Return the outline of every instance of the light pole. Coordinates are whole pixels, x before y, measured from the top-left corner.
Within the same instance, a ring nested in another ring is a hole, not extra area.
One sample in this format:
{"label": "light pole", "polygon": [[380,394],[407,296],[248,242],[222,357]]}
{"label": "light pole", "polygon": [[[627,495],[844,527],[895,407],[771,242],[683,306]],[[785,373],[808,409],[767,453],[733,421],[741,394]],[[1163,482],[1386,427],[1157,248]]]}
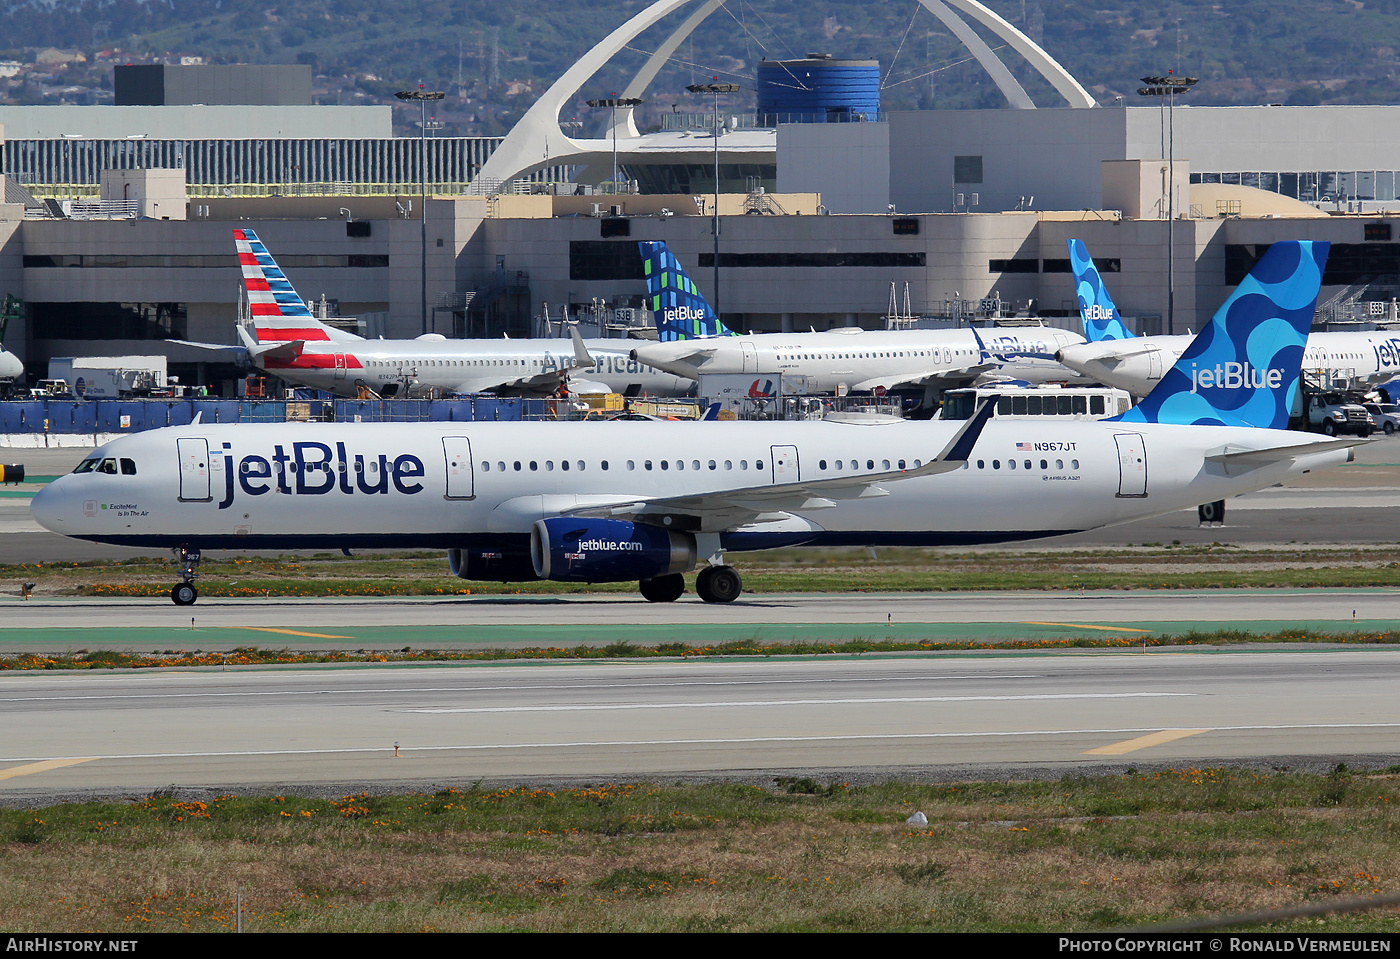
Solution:
{"label": "light pole", "polygon": [[714,112],[714,184],[713,223],[713,281],[712,285],[713,307],[717,320],[720,316],[719,273],[719,212],[718,208],[719,194],[719,140],[723,127],[718,108],[718,96],[722,93],[735,93],[741,88],[739,84],[717,83],[691,84],[686,87],[687,91],[693,93],[712,93]]}
{"label": "light pole", "polygon": [[585,101],[592,108],[606,107],[610,108],[610,122],[613,151],[613,168],[612,172],[613,192],[617,194],[618,167],[616,108],[621,107],[635,107],[643,102],[643,98],[625,97],[614,97],[610,98],[592,99]]}
{"label": "light pole", "polygon": [[427,130],[426,103],[430,101],[441,101],[446,94],[441,91],[426,91],[424,85],[420,83],[417,90],[396,92],[394,96],[404,102],[417,101],[420,106],[420,174],[421,187],[420,200],[420,225],[421,255],[420,290],[421,332],[425,335],[428,331],[426,297],[426,262],[427,248],[426,225],[426,134]]}
{"label": "light pole", "polygon": [[1166,76],[1148,76],[1140,79],[1146,85],[1136,91],[1140,96],[1165,98],[1168,116],[1168,172],[1167,195],[1168,243],[1168,277],[1167,332],[1170,336],[1174,332],[1174,137],[1173,112],[1175,95],[1188,93],[1199,79],[1191,77],[1177,77],[1170,74]]}

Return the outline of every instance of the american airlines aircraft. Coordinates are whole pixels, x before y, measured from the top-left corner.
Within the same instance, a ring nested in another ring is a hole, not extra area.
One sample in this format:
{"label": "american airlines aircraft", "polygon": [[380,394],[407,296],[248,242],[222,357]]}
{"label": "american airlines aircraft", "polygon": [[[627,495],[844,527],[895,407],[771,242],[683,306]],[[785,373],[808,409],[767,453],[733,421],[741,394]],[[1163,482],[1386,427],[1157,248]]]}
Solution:
{"label": "american airlines aircraft", "polygon": [[805,333],[775,333],[741,336],[726,328],[663,242],[642,241],[640,245],[651,308],[656,317],[659,342],[634,345],[632,358],[679,375],[697,379],[704,374],[779,374],[804,377],[807,392],[822,393],[920,387],[930,392],[967,384],[984,375],[1042,383],[1078,379],[1078,375],[1053,360],[1055,350],[1084,340],[1079,334],[1046,327],[989,329],[981,340],[972,329],[867,331],[855,327]]}
{"label": "american airlines aircraft", "polygon": [[[460,393],[484,392],[544,395],[555,393],[564,385],[571,393],[638,393],[669,396],[684,395],[694,389],[694,381],[644,365],[629,357],[630,340],[609,340],[451,340],[434,333],[414,339],[366,339],[317,321],[252,229],[233,230],[250,305],[252,334],[241,324],[236,331],[254,365],[291,383],[355,397],[362,385],[380,395],[391,396],[431,388]],[[231,348],[195,343],[189,345],[220,349]]]}
{"label": "american airlines aircraft", "polygon": [[[1136,336],[1126,328],[1083,241],[1069,239],[1068,244],[1080,309],[1088,342],[1059,348],[1055,358],[1066,366],[1098,382],[1144,396],[1159,383],[1193,341],[1192,335]],[[1340,378],[1375,385],[1400,376],[1400,334],[1387,331],[1367,332],[1315,332],[1308,335],[1302,366],[1303,370],[1325,372],[1331,378]]]}
{"label": "american airlines aircraft", "polygon": [[686,590],[683,574],[703,564],[694,587],[706,602],[731,602],[741,594],[741,577],[726,561],[726,553],[799,545],[955,545],[1029,539],[1121,523],[1222,499],[1349,460],[1356,439],[1332,439],[1284,430],[1327,250],[1327,243],[1276,243],[1144,403],[1106,421],[1039,422],[991,420],[992,397],[967,421],[608,423],[191,424],[124,436],[104,445],[33,498],[32,514],[46,529],[95,542],[176,549],[184,565],[171,599],[182,606],[196,601],[195,572],[201,549],[442,547],[454,574],[468,580],[606,582],[636,580],[648,601],[674,601]]}

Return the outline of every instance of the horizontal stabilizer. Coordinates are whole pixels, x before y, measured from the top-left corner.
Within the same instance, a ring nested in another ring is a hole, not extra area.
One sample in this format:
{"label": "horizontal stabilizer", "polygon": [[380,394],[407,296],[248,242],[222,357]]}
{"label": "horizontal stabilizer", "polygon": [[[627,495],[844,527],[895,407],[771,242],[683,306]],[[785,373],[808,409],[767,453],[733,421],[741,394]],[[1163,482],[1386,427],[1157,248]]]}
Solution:
{"label": "horizontal stabilizer", "polygon": [[1298,456],[1356,447],[1373,442],[1369,439],[1347,438],[1291,444],[1263,449],[1239,448],[1228,445],[1217,451],[1206,455],[1206,461],[1222,464],[1232,475],[1276,464]]}

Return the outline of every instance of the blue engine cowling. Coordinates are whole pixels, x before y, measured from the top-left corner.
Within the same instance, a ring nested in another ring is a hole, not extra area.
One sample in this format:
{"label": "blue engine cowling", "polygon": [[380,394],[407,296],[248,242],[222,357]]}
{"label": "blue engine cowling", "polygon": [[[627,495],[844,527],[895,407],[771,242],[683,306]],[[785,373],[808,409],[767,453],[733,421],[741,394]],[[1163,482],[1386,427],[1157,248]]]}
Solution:
{"label": "blue engine cowling", "polygon": [[451,573],[460,579],[476,581],[507,582],[529,582],[537,580],[530,557],[526,552],[472,548],[448,549],[448,560]]}
{"label": "blue engine cowling", "polygon": [[648,579],[663,575],[686,572],[696,568],[697,556],[695,537],[689,533],[619,520],[554,518],[537,521],[531,529],[531,557],[536,575],[547,580],[597,583]]}

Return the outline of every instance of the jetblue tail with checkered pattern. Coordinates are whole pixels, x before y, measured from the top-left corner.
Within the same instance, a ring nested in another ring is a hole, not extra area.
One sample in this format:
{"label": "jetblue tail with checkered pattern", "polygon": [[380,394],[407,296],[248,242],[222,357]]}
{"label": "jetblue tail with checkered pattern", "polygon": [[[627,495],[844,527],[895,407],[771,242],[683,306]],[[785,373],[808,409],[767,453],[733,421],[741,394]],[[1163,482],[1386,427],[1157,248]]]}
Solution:
{"label": "jetblue tail with checkered pattern", "polygon": [[659,241],[644,241],[639,243],[648,290],[648,303],[655,316],[658,337],[661,342],[737,335],[725,327],[664,243]]}

